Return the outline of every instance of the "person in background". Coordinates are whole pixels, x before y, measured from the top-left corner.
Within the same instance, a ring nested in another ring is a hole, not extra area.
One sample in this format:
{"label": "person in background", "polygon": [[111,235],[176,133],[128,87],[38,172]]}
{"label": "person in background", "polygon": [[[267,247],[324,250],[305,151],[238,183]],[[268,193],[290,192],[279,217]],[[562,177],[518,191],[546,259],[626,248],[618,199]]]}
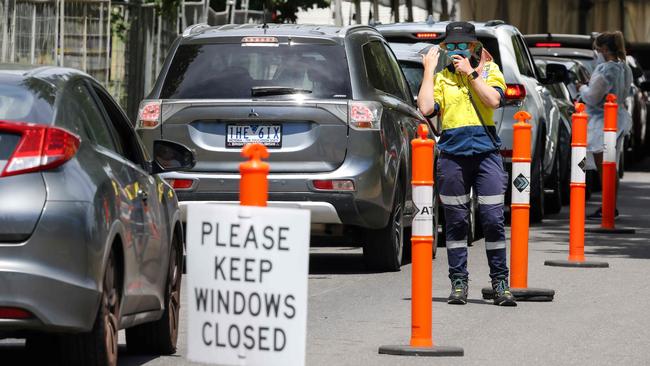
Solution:
{"label": "person in background", "polygon": [[446,35],[441,47],[446,51],[451,63],[440,72],[436,72],[439,56],[439,48],[433,47],[423,56],[424,74],[418,97],[418,108],[428,118],[438,114],[442,122],[442,134],[438,144],[440,152],[437,164],[437,183],[440,199],[444,206],[446,222],[446,242],[452,291],[448,299],[448,304],[466,304],[468,294],[467,247],[468,221],[471,187],[478,194],[479,212],[485,235],[485,242],[492,286],[496,293],[494,304],[505,306],[517,306],[508,284],[508,270],[506,258],[506,242],[504,222],[504,197],[508,176],[503,167],[502,157],[499,152],[500,142],[493,119],[493,110],[501,106],[506,86],[504,78],[497,64],[493,62],[476,37],[474,25],[467,22],[452,22],[446,26]]}
{"label": "person in background", "polygon": [[[596,168],[601,175],[604,146],[604,105],[607,94],[611,93],[617,96],[618,106],[616,156],[620,156],[624,141],[625,135],[629,134],[632,124],[631,116],[625,107],[624,103],[632,85],[632,70],[626,63],[625,43],[621,31],[605,32],[598,35],[594,42],[594,48],[597,52],[598,64],[592,74],[588,85],[579,86],[580,98],[586,104],[586,112],[589,116],[587,149],[589,162],[586,167]],[[602,220],[602,207],[586,217],[589,219]],[[618,208],[614,214],[618,217]]]}

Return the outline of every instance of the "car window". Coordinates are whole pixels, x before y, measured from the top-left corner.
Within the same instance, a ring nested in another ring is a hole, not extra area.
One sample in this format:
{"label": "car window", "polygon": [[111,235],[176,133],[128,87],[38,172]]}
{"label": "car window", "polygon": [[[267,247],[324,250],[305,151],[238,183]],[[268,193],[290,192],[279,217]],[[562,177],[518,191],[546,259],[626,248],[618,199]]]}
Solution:
{"label": "car window", "polygon": [[[312,99],[345,99],[351,97],[351,90],[348,66],[344,47],[338,45],[297,43],[292,45],[282,44],[270,47],[266,44],[188,44],[179,46],[173,57],[170,67],[162,87],[161,98],[166,99],[251,99],[253,87],[286,87],[304,89],[307,93],[301,94],[301,98]],[[284,99],[293,99],[295,95],[285,95],[264,96],[265,98]]]}
{"label": "car window", "polygon": [[57,113],[55,124],[65,128],[81,136],[87,136],[96,144],[119,154],[120,150],[117,146],[100,110],[89,90],[82,82],[76,82],[64,91]]}
{"label": "car window", "polygon": [[91,86],[100,104],[107,123],[110,127],[112,133],[115,137],[121,150],[121,155],[135,164],[142,164],[145,158],[137,136],[131,126],[132,126],[120,108],[110,96],[102,89],[96,85]]}
{"label": "car window", "polygon": [[398,84],[398,87],[400,91],[401,99],[409,104],[413,104],[413,99],[409,85],[395,56],[388,45],[384,43],[384,48],[388,57],[391,68]]}
{"label": "car window", "polygon": [[403,100],[407,100],[406,96],[401,88],[387,52],[382,42],[378,41],[371,41],[363,46],[364,61],[370,83],[375,89],[379,90]]}
{"label": "car window", "polygon": [[400,65],[409,85],[412,95],[418,95],[421,86],[423,75],[423,67],[421,63],[411,62],[405,61],[401,61]]}
{"label": "car window", "polygon": [[536,77],[532,66],[530,62],[530,57],[529,57],[525,47],[520,39],[517,35],[512,35],[512,42],[516,60],[520,73],[523,75],[531,77]]}

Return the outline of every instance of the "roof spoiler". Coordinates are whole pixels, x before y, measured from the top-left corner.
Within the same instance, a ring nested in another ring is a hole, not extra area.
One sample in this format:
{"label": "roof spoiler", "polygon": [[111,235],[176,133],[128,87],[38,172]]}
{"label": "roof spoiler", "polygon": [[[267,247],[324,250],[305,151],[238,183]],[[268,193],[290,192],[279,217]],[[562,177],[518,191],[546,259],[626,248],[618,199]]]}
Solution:
{"label": "roof spoiler", "polygon": [[183,31],[182,36],[183,37],[188,37],[210,27],[208,24],[204,23],[200,23],[198,24],[190,25]]}

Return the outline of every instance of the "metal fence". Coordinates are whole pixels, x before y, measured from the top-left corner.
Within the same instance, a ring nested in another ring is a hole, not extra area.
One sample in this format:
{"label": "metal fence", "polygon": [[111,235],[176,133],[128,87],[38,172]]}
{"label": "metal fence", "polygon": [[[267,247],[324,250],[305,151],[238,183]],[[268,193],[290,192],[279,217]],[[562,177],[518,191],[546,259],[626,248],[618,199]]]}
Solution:
{"label": "metal fence", "polygon": [[[132,118],[139,102],[152,87],[163,63],[167,50],[179,33],[188,25],[207,21],[207,1],[184,2],[177,12],[177,16],[162,16],[153,3],[113,2],[109,0],[0,0],[0,62],[65,66],[83,70],[104,84],[118,101],[126,108]],[[111,23],[113,16],[121,19],[130,27],[117,34]]]}

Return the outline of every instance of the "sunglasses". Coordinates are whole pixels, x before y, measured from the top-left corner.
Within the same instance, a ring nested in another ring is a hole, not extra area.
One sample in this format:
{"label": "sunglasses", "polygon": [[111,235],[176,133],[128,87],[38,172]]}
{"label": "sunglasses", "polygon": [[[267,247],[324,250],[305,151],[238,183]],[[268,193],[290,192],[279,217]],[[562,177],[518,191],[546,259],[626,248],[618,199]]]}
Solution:
{"label": "sunglasses", "polygon": [[457,49],[460,50],[467,50],[469,47],[469,43],[448,43],[445,45],[445,49],[448,51],[453,51]]}

